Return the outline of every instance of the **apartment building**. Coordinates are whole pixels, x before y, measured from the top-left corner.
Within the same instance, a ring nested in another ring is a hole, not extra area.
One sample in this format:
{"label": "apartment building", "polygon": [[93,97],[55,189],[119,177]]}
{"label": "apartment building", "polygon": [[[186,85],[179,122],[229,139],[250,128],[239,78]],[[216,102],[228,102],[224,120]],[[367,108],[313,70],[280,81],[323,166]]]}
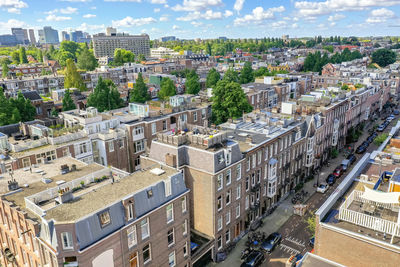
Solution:
{"label": "apartment building", "polygon": [[88,165],[75,160],[74,167],[65,172],[65,163],[69,167],[71,158],[63,159],[62,173],[54,176],[46,173],[47,185],[40,180],[18,189],[18,184],[14,182],[15,189],[3,195],[0,201],[1,237],[1,263],[5,265],[30,266],[91,266],[96,267],[111,266],[128,266],[132,267],[147,266],[190,266],[189,204],[189,191],[184,184],[184,174],[166,166],[157,165],[131,175],[121,171],[113,171],[96,163]]}
{"label": "apartment building", "polygon": [[142,54],[146,56],[150,56],[150,40],[147,34],[136,35],[122,34],[118,34],[107,36],[104,34],[96,34],[92,37],[93,43],[94,54],[96,58],[107,56],[113,58],[115,49],[119,48],[127,50],[132,52],[136,55]]}
{"label": "apartment building", "polygon": [[241,85],[247,97],[248,101],[253,107],[253,109],[271,109],[278,106],[278,95],[275,90],[271,86],[261,83],[247,83],[249,84],[245,84]]}
{"label": "apartment building", "polygon": [[400,255],[400,240],[399,201],[400,191],[395,185],[399,184],[398,174],[400,173],[400,168],[398,154],[399,150],[398,146],[400,123],[391,129],[389,136],[376,152],[367,153],[359,160],[357,164],[316,213],[316,227],[314,253],[318,256],[346,266],[397,266]]}

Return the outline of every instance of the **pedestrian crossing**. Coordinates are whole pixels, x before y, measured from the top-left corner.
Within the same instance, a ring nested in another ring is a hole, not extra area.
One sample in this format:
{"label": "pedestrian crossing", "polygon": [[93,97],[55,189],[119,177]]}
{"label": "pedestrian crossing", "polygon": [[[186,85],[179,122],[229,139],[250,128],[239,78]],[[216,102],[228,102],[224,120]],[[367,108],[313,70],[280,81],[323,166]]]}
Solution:
{"label": "pedestrian crossing", "polygon": [[300,251],[288,246],[284,244],[280,244],[279,247],[280,250],[284,250],[283,251],[292,255],[295,255],[300,254]]}
{"label": "pedestrian crossing", "polygon": [[305,247],[305,242],[293,237],[289,237],[291,236],[287,237],[284,239],[290,242],[300,246]]}

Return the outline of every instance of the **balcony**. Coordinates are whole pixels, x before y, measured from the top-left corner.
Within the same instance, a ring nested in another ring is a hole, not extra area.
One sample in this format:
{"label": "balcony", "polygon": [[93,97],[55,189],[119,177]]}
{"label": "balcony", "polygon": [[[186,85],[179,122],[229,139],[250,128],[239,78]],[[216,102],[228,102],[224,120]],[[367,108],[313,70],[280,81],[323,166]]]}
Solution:
{"label": "balcony", "polygon": [[144,139],[144,131],[143,133],[135,134],[133,136],[133,141],[138,141]]}
{"label": "balcony", "polygon": [[260,183],[256,184],[255,185],[251,187],[251,192],[255,192],[254,193],[258,190],[259,190],[260,186]]}
{"label": "balcony", "polygon": [[260,201],[255,201],[254,203],[250,205],[250,210],[257,210],[260,206]]}

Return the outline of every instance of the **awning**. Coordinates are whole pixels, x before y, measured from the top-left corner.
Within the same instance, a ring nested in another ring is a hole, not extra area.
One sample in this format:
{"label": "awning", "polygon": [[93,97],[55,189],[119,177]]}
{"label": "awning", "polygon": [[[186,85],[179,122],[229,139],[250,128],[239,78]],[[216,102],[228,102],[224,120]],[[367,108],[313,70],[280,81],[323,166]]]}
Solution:
{"label": "awning", "polygon": [[388,193],[384,192],[378,192],[380,191],[370,189],[365,186],[364,187],[365,191],[361,196],[361,198],[371,201],[379,203],[394,204],[399,204],[400,192],[392,192]]}

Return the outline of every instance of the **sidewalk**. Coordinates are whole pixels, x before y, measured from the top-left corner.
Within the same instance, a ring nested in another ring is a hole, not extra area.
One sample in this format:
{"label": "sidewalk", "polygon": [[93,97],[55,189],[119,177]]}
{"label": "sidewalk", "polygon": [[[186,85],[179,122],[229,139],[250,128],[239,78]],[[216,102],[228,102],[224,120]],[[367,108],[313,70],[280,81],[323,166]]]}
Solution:
{"label": "sidewalk", "polygon": [[[285,199],[281,203],[272,214],[264,218],[263,221],[264,222],[263,226],[257,229],[257,231],[262,231],[268,234],[278,231],[293,214],[293,204],[291,203],[291,199],[292,195],[290,195]],[[240,262],[240,257],[242,250],[244,250],[247,237],[247,233],[236,245],[234,249],[228,256],[226,260],[220,263],[216,263],[212,262],[206,266],[213,266],[230,267],[237,266]],[[325,180],[328,175],[333,172],[334,169],[341,164],[342,160],[346,158],[342,152],[334,159],[330,159],[329,162],[330,162],[329,166],[323,166],[320,171],[319,176],[319,183],[325,183]],[[305,201],[305,204],[316,192],[316,188],[314,188],[314,184],[317,179],[313,179],[304,184],[303,189],[309,193],[308,197]],[[368,128],[364,129],[363,134],[361,135],[356,143],[354,143],[354,148],[361,144],[369,135],[368,129],[372,127],[372,123]],[[317,207],[309,207],[314,209]],[[286,233],[280,233],[284,235]]]}

